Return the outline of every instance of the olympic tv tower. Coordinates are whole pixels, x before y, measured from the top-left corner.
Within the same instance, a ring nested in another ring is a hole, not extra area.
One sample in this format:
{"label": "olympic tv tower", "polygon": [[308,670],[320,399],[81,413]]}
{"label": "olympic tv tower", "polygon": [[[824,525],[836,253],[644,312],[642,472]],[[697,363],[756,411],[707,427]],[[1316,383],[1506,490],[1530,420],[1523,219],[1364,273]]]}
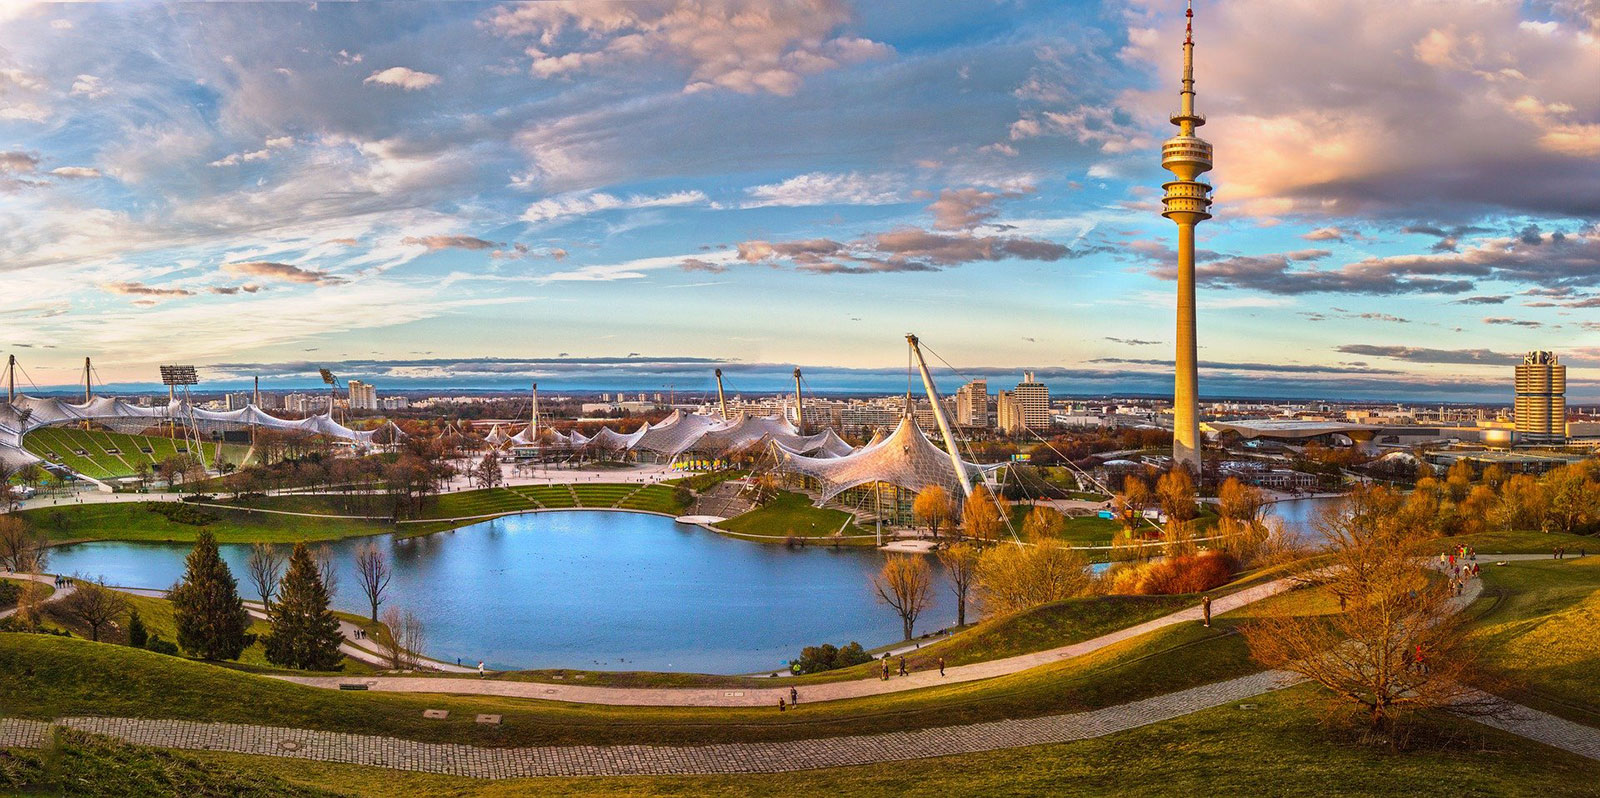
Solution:
{"label": "olympic tv tower", "polygon": [[1195,135],[1195,129],[1206,121],[1194,108],[1193,50],[1193,12],[1190,0],[1187,16],[1180,112],[1170,118],[1179,129],[1179,134],[1167,140],[1162,147],[1162,167],[1174,174],[1175,179],[1164,184],[1163,215],[1176,223],[1178,228],[1178,259],[1173,453],[1175,464],[1184,464],[1198,476],[1201,466],[1201,451],[1198,418],[1198,393],[1195,286],[1195,232],[1197,223],[1210,218],[1210,185],[1196,179],[1212,168],[1212,145]]}

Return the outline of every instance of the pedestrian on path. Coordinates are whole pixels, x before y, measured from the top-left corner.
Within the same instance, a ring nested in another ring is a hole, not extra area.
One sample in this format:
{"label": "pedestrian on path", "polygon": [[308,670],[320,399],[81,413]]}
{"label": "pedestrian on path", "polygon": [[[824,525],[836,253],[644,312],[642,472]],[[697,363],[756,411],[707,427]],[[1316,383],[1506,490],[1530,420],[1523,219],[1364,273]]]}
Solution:
{"label": "pedestrian on path", "polygon": [[938,667],[940,676],[943,677],[945,676],[945,661],[943,657],[938,658]]}
{"label": "pedestrian on path", "polygon": [[796,706],[798,705],[798,693],[795,687],[791,686],[790,691],[790,701],[791,705]]}
{"label": "pedestrian on path", "polygon": [[1202,597],[1203,619],[1204,627],[1211,628],[1212,604],[1212,599],[1208,594]]}
{"label": "pedestrian on path", "polygon": [[478,674],[480,679],[484,678],[485,672],[484,662],[480,660],[477,666]]}
{"label": "pedestrian on path", "polygon": [[886,653],[881,662],[882,666],[882,674],[881,679],[886,682],[890,677],[890,668],[887,654]]}
{"label": "pedestrian on path", "polygon": [[905,657],[902,655],[899,659],[899,663],[898,672],[900,676],[907,676],[908,674]]}
{"label": "pedestrian on path", "polygon": [[778,707],[780,712],[784,712],[786,709],[785,699],[780,696],[778,703]]}

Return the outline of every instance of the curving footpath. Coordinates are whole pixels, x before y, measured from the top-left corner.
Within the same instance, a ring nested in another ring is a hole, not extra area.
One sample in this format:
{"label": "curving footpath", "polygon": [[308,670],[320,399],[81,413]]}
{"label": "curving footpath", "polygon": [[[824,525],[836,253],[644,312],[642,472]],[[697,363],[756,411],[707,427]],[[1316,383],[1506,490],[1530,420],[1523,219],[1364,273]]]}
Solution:
{"label": "curving footpath", "polygon": [[[73,584],[56,587],[54,581],[55,577],[47,574],[21,573],[16,573],[0,569],[0,576],[12,579],[32,581],[51,586],[55,590],[45,603],[57,601],[71,595],[76,589]],[[9,617],[17,611],[17,606],[4,610],[0,610],[0,620]]]}

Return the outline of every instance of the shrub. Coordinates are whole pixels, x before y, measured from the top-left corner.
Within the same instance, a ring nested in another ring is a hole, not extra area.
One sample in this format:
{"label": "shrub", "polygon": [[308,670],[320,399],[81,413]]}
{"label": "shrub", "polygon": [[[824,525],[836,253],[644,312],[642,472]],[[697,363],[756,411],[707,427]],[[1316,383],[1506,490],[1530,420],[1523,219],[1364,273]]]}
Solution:
{"label": "shrub", "polygon": [[178,656],[179,650],[175,643],[161,639],[159,634],[152,634],[144,647],[147,650],[156,653],[174,656]]}
{"label": "shrub", "polygon": [[853,641],[844,647],[837,647],[831,644],[803,648],[800,658],[791,662],[791,669],[794,673],[803,675],[848,667],[872,661],[871,655],[867,653],[858,642]]}
{"label": "shrub", "polygon": [[1225,584],[1235,571],[1236,562],[1232,557],[1222,552],[1213,550],[1191,555],[1178,556],[1136,565],[1117,568],[1112,572],[1110,592],[1118,594],[1173,595],[1204,592]]}
{"label": "shrub", "polygon": [[162,515],[172,522],[196,526],[205,526],[218,520],[218,516],[200,508],[177,502],[144,502],[146,509]]}
{"label": "shrub", "polygon": [[6,581],[0,581],[0,608],[8,608],[15,605],[19,600],[21,592],[21,587],[14,582]]}

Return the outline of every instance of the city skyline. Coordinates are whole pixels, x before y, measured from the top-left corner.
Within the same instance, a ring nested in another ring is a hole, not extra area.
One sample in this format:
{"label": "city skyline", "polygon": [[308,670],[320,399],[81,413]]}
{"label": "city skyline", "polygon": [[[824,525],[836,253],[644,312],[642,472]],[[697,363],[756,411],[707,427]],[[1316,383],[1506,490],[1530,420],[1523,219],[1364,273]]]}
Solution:
{"label": "city skyline", "polygon": [[[900,336],[912,330],[964,373],[1000,384],[1030,368],[1060,394],[1160,393],[1172,386],[1172,226],[1157,216],[1161,171],[1154,162],[1181,64],[1182,3],[944,4],[935,12],[815,0],[801,5],[754,2],[604,5],[435,3],[374,10],[360,4],[20,5],[0,9],[0,172],[8,198],[0,241],[10,292],[0,338],[40,386],[71,386],[89,354],[108,385],[148,382],[158,361],[197,362],[216,381],[313,377],[318,365],[380,386],[452,379],[462,387],[541,384],[652,389],[723,367],[733,379],[801,366],[819,390],[888,390],[904,378]],[[1580,314],[1600,301],[1600,101],[1582,76],[1600,71],[1600,18],[1579,3],[1202,3],[1204,79],[1219,217],[1200,231],[1197,269],[1202,397],[1249,395],[1447,401],[1509,401],[1507,376],[1526,350],[1555,350],[1572,369],[1571,401],[1599,398],[1600,330]],[[739,26],[737,12],[760,19],[759,35]]]}

